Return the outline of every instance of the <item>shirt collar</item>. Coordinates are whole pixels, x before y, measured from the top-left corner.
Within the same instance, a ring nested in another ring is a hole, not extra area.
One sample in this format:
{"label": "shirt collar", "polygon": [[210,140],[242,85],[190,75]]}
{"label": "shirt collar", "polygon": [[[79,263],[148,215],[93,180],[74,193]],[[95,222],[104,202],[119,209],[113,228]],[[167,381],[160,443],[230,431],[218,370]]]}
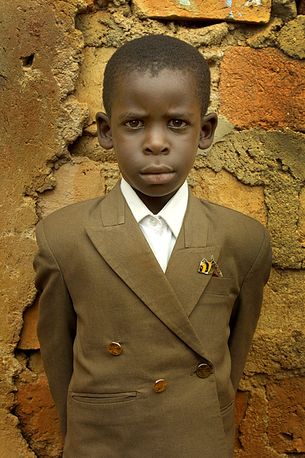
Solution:
{"label": "shirt collar", "polygon": [[188,200],[188,186],[186,180],[183,184],[157,215],[152,213],[144,204],[130,185],[129,185],[123,177],[120,184],[122,193],[135,219],[138,223],[146,217],[148,216],[161,217],[167,224],[176,238],[178,237],[186,211]]}

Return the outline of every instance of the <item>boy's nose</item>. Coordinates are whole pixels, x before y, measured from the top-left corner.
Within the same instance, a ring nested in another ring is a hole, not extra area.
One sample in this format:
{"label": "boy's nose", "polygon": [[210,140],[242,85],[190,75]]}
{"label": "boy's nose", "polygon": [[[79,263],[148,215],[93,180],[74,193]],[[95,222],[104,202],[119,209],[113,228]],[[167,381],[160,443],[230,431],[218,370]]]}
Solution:
{"label": "boy's nose", "polygon": [[169,150],[169,145],[168,140],[166,134],[162,128],[155,128],[147,130],[144,143],[143,148],[145,154],[152,154],[156,155],[163,154],[168,154]]}

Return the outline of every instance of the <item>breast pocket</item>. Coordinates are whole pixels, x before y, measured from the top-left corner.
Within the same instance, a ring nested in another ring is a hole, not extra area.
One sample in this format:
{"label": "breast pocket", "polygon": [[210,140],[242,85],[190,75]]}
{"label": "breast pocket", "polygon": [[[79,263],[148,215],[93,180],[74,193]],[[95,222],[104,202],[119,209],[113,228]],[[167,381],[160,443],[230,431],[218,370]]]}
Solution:
{"label": "breast pocket", "polygon": [[236,288],[234,279],[230,278],[218,277],[212,277],[209,282],[204,292],[204,295],[226,296],[228,296],[231,294],[236,293],[237,288]]}

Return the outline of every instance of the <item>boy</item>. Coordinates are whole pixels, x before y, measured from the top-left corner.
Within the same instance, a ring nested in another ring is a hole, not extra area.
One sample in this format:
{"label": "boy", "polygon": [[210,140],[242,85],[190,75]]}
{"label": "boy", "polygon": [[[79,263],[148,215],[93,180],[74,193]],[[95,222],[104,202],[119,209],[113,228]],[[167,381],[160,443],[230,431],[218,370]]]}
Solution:
{"label": "boy", "polygon": [[46,371],[65,435],[64,458],[224,458],[232,456],[234,425],[234,397],[243,369],[260,310],[263,288],[269,275],[271,256],[268,236],[261,224],[235,211],[197,199],[189,194],[185,180],[193,164],[198,146],[204,150],[211,145],[217,121],[216,114],[206,114],[209,101],[210,79],[208,66],[197,49],[177,39],[156,35],[131,41],[115,52],[105,70],[103,97],[106,113],[97,113],[98,138],[101,146],[107,149],[114,148],[123,179],[106,197],[79,203],[58,211],[38,224],[37,231],[39,250],[35,263],[40,300],[39,338]]}

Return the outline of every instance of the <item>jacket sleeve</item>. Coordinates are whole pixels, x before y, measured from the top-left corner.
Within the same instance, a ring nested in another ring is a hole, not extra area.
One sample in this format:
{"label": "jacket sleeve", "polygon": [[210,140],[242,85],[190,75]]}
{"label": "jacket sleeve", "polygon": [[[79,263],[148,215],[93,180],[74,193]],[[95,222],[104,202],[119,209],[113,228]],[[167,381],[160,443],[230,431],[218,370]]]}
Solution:
{"label": "jacket sleeve", "polygon": [[58,263],[48,243],[44,230],[44,220],[37,225],[36,231],[38,247],[38,252],[34,261],[34,267],[36,271],[36,286],[40,297],[39,302],[40,312],[38,324],[38,336],[40,343],[42,357],[51,392],[60,418],[62,433],[66,434],[66,419],[67,393],[73,369],[73,345],[76,329],[76,318],[71,299]]}
{"label": "jacket sleeve", "polygon": [[233,309],[230,322],[230,329],[229,346],[231,357],[231,378],[234,389],[237,390],[239,382],[242,376],[246,360],[260,313],[263,297],[263,292],[264,286],[268,280],[271,267],[272,256],[269,236],[266,230],[263,229],[264,233],[262,242],[259,251],[242,284],[239,295],[236,300]]}

